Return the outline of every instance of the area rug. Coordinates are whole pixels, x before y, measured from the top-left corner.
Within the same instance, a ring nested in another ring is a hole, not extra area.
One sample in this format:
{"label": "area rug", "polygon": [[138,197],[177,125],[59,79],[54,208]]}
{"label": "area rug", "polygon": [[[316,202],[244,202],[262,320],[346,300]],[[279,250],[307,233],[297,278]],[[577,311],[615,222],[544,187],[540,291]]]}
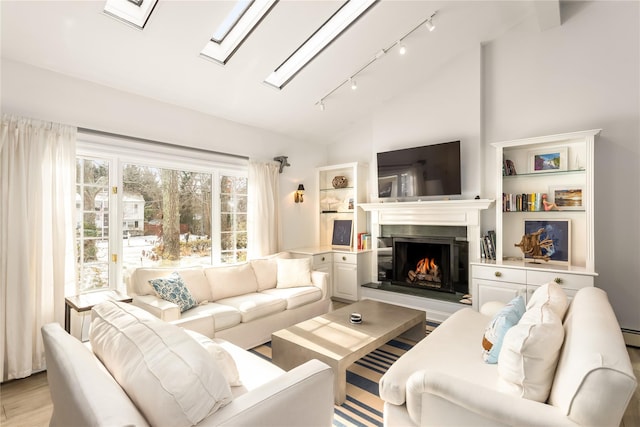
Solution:
{"label": "area rug", "polygon": [[[383,402],[379,397],[378,383],[382,376],[392,364],[403,354],[415,345],[415,342],[401,338],[397,338],[390,341],[381,347],[355,362],[347,371],[347,397],[343,405],[334,405],[334,417],[333,426],[338,427],[356,427],[383,426]],[[249,351],[271,361],[271,344],[268,343],[255,348]],[[429,322],[427,327],[428,334],[436,325]]]}

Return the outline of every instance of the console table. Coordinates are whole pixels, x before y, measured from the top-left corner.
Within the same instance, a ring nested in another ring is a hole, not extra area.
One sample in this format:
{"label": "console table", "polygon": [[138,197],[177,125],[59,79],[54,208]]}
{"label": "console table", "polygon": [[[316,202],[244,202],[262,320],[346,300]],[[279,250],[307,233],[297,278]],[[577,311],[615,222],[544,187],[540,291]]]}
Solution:
{"label": "console table", "polygon": [[70,312],[72,308],[79,313],[91,310],[96,305],[109,300],[128,303],[132,302],[132,297],[115,290],[109,290],[105,291],[98,291],[67,297],[65,299],[65,331],[70,334]]}

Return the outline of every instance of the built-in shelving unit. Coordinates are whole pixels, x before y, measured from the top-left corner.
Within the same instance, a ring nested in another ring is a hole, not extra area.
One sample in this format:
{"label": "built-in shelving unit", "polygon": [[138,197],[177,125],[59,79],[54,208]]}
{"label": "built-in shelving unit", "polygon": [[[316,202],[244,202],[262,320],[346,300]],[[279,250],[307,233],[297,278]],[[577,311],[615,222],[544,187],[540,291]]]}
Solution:
{"label": "built-in shelving unit", "polygon": [[[495,260],[477,260],[471,263],[473,304],[476,309],[489,300],[501,300],[506,302],[520,293],[525,296],[538,286],[550,281],[554,281],[564,287],[570,297],[582,287],[594,285],[595,270],[594,247],[594,144],[600,129],[500,142],[491,144],[495,149],[497,169],[496,196],[496,235]],[[568,253],[567,259],[545,261],[523,256],[521,249],[514,245],[519,244],[525,233],[525,221],[531,222],[538,221],[560,225],[567,220],[566,233],[562,226],[558,226],[558,233],[562,235],[562,250]]]}

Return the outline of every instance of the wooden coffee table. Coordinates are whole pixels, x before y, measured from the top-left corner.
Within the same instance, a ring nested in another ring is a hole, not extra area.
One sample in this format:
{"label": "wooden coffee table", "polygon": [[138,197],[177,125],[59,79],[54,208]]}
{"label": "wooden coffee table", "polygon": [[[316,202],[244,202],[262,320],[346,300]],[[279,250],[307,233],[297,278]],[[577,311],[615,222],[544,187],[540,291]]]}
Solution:
{"label": "wooden coffee table", "polygon": [[[272,362],[283,369],[289,370],[311,359],[322,360],[334,369],[334,398],[336,404],[342,404],[346,397],[346,370],[353,363],[392,339],[402,335],[412,340],[419,341],[426,335],[426,312],[372,300],[363,300],[276,332],[272,334]],[[363,320],[361,324],[352,324],[349,319],[352,312],[361,313]]]}

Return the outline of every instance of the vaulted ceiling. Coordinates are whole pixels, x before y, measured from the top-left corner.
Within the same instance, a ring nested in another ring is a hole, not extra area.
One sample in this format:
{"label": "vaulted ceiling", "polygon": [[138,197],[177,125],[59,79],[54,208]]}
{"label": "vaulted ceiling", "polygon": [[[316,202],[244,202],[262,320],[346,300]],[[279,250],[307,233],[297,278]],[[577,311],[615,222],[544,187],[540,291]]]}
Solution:
{"label": "vaulted ceiling", "polygon": [[[342,5],[342,1],[283,0],[278,2],[224,67],[199,55],[219,22],[233,6],[233,1],[177,1],[159,0],[144,29],[134,29],[104,14],[105,1],[2,1],[1,5],[2,58],[6,58],[241,123],[281,133],[297,139],[322,142],[369,114],[378,106],[422,83],[447,62],[461,53],[493,38],[525,19],[533,17],[548,22],[559,18],[558,2],[508,1],[423,1],[381,0],[320,54],[280,91],[264,83],[264,79]],[[326,110],[321,111],[316,104],[323,97],[344,82],[383,49],[387,48],[434,12],[436,28],[432,33],[421,27],[405,39],[407,54],[400,56],[396,49],[391,49],[359,74],[357,91],[345,84],[325,99]]]}

